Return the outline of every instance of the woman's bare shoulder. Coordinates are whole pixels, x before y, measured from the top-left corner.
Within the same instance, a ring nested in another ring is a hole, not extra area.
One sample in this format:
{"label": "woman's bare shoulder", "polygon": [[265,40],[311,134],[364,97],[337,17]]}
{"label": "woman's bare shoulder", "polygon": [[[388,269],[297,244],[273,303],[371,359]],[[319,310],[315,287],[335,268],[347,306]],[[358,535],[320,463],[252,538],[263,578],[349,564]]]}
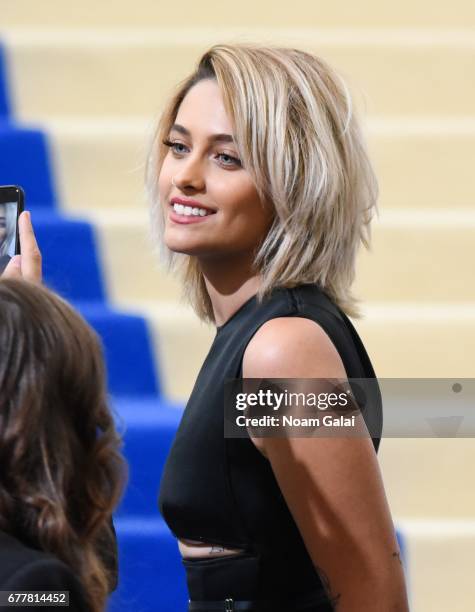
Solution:
{"label": "woman's bare shoulder", "polygon": [[[260,327],[249,342],[245,350],[243,358],[242,374],[243,378],[300,378],[304,379],[329,378],[346,379],[346,372],[341,357],[328,335],[318,323],[311,319],[300,317],[277,317],[269,320]],[[250,436],[251,440],[264,457],[268,458],[268,452],[266,446],[269,439]]]}
{"label": "woman's bare shoulder", "polygon": [[330,377],[341,378],[347,376],[338,351],[324,329],[312,319],[295,316],[290,317],[279,317],[268,320],[258,329],[246,347],[243,358],[243,378],[303,378]]}

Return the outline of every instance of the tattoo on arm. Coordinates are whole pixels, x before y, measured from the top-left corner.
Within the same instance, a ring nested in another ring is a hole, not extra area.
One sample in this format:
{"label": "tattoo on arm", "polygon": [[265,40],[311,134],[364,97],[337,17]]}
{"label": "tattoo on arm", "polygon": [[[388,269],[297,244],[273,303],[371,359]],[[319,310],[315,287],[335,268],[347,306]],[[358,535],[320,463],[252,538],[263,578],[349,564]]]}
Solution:
{"label": "tattoo on arm", "polygon": [[397,559],[402,566],[402,562],[400,556],[400,552],[398,551],[394,552],[393,551],[392,556],[393,558],[397,558]]}
{"label": "tattoo on arm", "polygon": [[341,598],[341,592],[333,596],[330,583],[328,578],[321,568],[315,568],[320,578],[327,596],[330,601],[331,607],[332,605],[332,610],[336,610],[340,602]]}
{"label": "tattoo on arm", "polygon": [[224,547],[219,545],[213,545],[210,550],[209,553],[210,554],[220,552],[224,552]]}

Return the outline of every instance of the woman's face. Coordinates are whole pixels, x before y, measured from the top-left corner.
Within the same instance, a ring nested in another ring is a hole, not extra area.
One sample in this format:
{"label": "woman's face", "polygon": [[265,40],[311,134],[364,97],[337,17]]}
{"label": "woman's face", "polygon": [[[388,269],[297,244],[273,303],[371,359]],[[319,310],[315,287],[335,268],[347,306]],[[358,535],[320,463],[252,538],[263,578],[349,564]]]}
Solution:
{"label": "woman's face", "polygon": [[[267,202],[264,211],[250,175],[241,165],[237,148],[232,141],[233,128],[225,110],[218,85],[214,80],[208,79],[199,82],[189,90],[180,107],[174,125],[168,135],[168,140],[173,143],[164,160],[159,178],[159,195],[166,216],[165,243],[170,250],[204,258],[224,258],[249,255],[266,235],[270,227],[274,213],[272,208]],[[179,214],[190,210],[174,211],[172,203],[174,197],[186,202],[192,200],[213,212],[205,216],[195,216]]]}
{"label": "woman's face", "polygon": [[4,204],[0,204],[0,246],[2,245],[6,237],[6,207]]}

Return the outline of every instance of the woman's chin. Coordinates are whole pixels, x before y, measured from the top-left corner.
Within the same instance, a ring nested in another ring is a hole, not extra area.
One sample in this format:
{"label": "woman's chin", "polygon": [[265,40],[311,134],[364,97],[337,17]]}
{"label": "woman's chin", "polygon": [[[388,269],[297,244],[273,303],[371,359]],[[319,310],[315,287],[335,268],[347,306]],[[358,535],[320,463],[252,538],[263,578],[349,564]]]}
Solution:
{"label": "woman's chin", "polygon": [[182,241],[170,240],[165,242],[167,248],[171,251],[175,253],[183,254],[193,256],[198,256],[206,251],[202,245],[191,244],[189,241]]}

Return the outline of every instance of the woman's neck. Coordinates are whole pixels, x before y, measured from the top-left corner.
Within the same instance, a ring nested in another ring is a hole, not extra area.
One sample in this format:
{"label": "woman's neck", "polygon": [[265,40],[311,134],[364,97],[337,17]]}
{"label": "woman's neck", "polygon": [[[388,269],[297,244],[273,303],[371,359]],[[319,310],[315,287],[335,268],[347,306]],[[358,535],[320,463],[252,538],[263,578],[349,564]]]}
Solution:
{"label": "woman's neck", "polygon": [[256,294],[261,284],[261,279],[260,275],[252,272],[250,265],[244,263],[242,259],[238,262],[223,259],[219,262],[200,262],[205,284],[211,301],[215,319],[215,324],[220,327],[250,298]]}

